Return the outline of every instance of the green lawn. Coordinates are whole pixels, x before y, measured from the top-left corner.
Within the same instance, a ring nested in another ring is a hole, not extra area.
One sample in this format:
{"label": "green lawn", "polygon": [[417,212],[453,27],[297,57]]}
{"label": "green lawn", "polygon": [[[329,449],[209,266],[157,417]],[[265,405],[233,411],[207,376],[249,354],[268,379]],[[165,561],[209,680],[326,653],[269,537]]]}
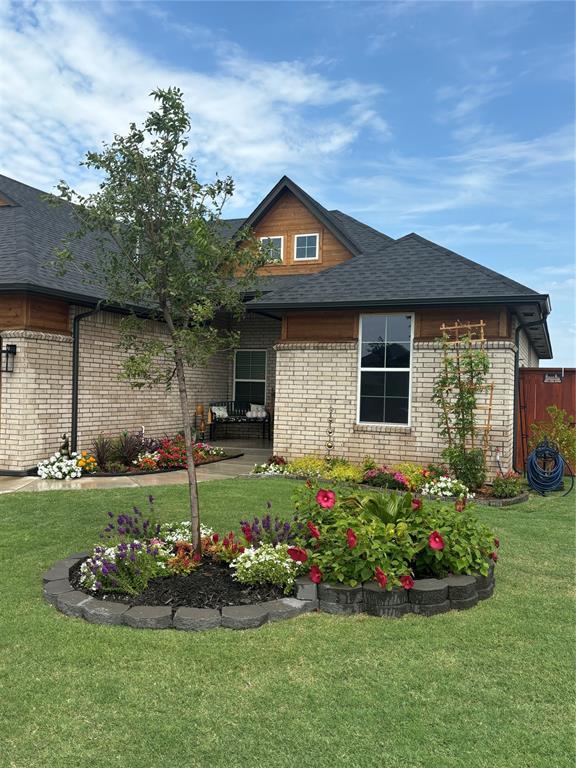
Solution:
{"label": "green lawn", "polygon": [[[242,632],[220,630],[203,633],[158,632],[92,625],[59,614],[41,598],[41,573],[56,560],[95,542],[107,510],[124,511],[146,499],[142,489],[9,494],[0,496],[1,625],[0,630],[0,767],[25,768],[195,767],[388,768],[573,768],[574,635],[571,605],[574,529],[574,497],[537,499],[505,510],[479,508],[478,514],[502,539],[495,596],[469,612],[454,612],[429,619],[412,616],[397,621],[360,616],[352,618],[315,614]],[[201,486],[204,521],[220,529],[235,526],[242,516],[261,513],[267,499],[273,500],[273,512],[288,514],[293,482],[275,479],[214,481]],[[185,520],[185,487],[163,487],[155,490],[158,513],[165,520]]]}

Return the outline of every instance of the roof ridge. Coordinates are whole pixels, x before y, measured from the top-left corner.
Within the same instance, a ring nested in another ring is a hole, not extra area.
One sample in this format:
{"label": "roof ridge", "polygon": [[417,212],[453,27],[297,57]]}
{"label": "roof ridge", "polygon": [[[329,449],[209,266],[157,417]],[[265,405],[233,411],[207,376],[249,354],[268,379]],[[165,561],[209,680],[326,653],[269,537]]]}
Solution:
{"label": "roof ridge", "polygon": [[346,217],[352,220],[360,225],[365,228],[370,230],[376,234],[384,238],[390,242],[395,242],[395,238],[393,238],[385,233],[371,226],[351,215],[345,212],[338,209],[333,210],[329,211],[330,214],[337,213]]}
{"label": "roof ridge", "polygon": [[398,243],[408,239],[415,239],[444,254],[458,259],[464,262],[471,267],[485,275],[495,278],[509,286],[515,286],[527,291],[531,294],[538,295],[537,293],[528,287],[502,274],[468,258],[450,249],[440,245],[414,232],[411,232],[394,241]]}

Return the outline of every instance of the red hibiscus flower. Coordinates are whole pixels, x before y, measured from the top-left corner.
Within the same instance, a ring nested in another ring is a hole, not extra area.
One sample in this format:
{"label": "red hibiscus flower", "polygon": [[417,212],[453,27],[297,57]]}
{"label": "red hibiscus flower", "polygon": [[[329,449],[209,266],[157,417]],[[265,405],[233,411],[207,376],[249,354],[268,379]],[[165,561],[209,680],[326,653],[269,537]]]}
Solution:
{"label": "red hibiscus flower", "polygon": [[375,578],[381,588],[385,588],[388,580],[387,576],[381,568],[378,565],[375,569]]}
{"label": "red hibiscus flower", "polygon": [[403,588],[407,590],[411,589],[414,585],[414,580],[409,574],[405,574],[400,577],[399,580]]}
{"label": "red hibiscus flower", "polygon": [[466,502],[464,499],[460,499],[455,502],[455,508],[457,512],[463,512],[465,508],[466,504]]}
{"label": "red hibiscus flower", "polygon": [[497,548],[499,548],[500,544],[500,542],[499,538],[494,538],[494,546]]}
{"label": "red hibiscus flower", "polygon": [[314,524],[312,521],[308,521],[307,526],[312,537],[319,539],[320,537],[320,533],[318,529]]}
{"label": "red hibiscus flower", "polygon": [[353,529],[349,528],[348,528],[346,533],[347,539],[347,543],[348,547],[352,549],[352,548],[356,547],[357,543],[357,537]]}
{"label": "red hibiscus flower", "polygon": [[494,551],[492,552],[491,552],[489,556],[493,561],[493,562],[497,562],[498,560],[498,554]]}
{"label": "red hibiscus flower", "polygon": [[416,511],[422,508],[422,503],[421,499],[412,499],[411,504],[412,509]]}
{"label": "red hibiscus flower", "polygon": [[313,565],[309,572],[309,577],[312,582],[317,584],[321,582],[323,577],[322,571],[320,569],[317,565]]}
{"label": "red hibiscus flower", "polygon": [[305,562],[308,558],[307,552],[304,548],[298,547],[291,547],[286,550],[288,554],[295,562]]}
{"label": "red hibiscus flower", "polygon": [[331,509],[334,505],[336,500],[336,495],[332,490],[320,489],[316,495],[316,500],[319,505],[323,508],[327,509]]}
{"label": "red hibiscus flower", "polygon": [[429,536],[428,541],[430,548],[434,550],[442,550],[444,547],[444,541],[442,537],[438,531],[433,531]]}

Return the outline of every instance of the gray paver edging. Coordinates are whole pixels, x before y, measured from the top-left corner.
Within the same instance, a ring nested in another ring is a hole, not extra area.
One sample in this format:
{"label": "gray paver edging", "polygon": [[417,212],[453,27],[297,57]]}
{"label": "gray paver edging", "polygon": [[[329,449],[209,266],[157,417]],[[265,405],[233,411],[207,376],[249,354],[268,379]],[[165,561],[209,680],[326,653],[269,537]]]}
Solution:
{"label": "gray paver edging", "polygon": [[76,589],[70,581],[70,570],[86,557],[88,553],[76,553],[72,556],[58,562],[43,574],[43,593],[45,600],[65,615],[84,619],[91,623],[110,625],[123,625],[141,629],[174,629],[186,631],[201,631],[222,627],[232,629],[256,628],[269,621],[274,622],[318,610],[326,613],[347,615],[366,613],[373,616],[399,618],[409,613],[426,616],[431,616],[451,610],[462,610],[474,607],[478,602],[492,596],[495,587],[494,564],[490,563],[488,575],[458,575],[440,579],[416,579],[411,590],[395,587],[390,590],[381,589],[375,582],[367,582],[356,587],[324,583],[317,585],[307,577],[296,578],[294,596],[255,604],[226,607],[222,609],[201,609],[189,607],[180,607],[174,610],[165,606],[130,606],[122,603],[100,600]]}

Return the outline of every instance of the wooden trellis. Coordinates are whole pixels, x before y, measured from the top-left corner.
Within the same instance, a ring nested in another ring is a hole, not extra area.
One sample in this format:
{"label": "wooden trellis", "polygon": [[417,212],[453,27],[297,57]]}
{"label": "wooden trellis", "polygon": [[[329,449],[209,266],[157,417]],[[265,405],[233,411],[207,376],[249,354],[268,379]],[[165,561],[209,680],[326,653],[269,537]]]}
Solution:
{"label": "wooden trellis", "polygon": [[[460,370],[460,359],[462,352],[462,341],[468,341],[472,344],[477,345],[484,351],[486,346],[485,327],[485,322],[482,320],[477,323],[461,323],[457,321],[454,325],[447,325],[443,323],[440,329],[443,335],[444,355],[444,364],[446,369],[449,354],[456,361]],[[475,436],[476,432],[481,435],[480,444],[486,462],[489,445],[493,404],[494,382],[485,383],[482,388],[486,397],[485,403],[477,403],[475,409],[478,413],[480,421],[475,426],[475,430],[472,434],[469,448],[473,449],[477,447]]]}

